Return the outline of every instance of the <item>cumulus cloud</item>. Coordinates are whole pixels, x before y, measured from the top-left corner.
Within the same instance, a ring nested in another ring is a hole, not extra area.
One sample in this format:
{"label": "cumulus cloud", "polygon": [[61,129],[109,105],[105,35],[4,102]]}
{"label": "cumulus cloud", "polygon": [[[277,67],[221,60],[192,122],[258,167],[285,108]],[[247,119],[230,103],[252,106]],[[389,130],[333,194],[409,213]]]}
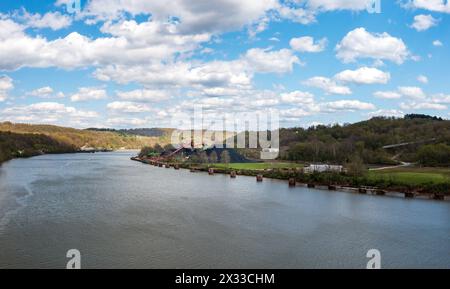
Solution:
{"label": "cumulus cloud", "polygon": [[186,53],[199,47],[200,43],[210,40],[210,34],[203,34],[183,35],[179,30],[178,26],[172,23],[145,22],[138,24],[133,20],[110,24],[105,24],[102,28],[102,32],[110,34],[112,37],[101,37],[94,39],[84,36],[76,32],[71,33],[65,37],[50,41],[39,36],[31,37],[25,33],[25,26],[8,19],[0,19],[0,55],[9,55],[12,57],[0,57],[0,70],[15,70],[22,67],[56,67],[68,69],[95,66],[104,66],[112,64],[132,65],[158,62],[172,59],[175,53]]}
{"label": "cumulus cloud", "polygon": [[447,106],[442,104],[430,102],[418,102],[412,101],[414,102],[404,102],[400,104],[400,107],[405,110],[446,110],[447,108]]}
{"label": "cumulus cloud", "polygon": [[400,99],[402,96],[402,94],[396,91],[378,91],[374,93],[374,95],[376,98],[385,99]]}
{"label": "cumulus cloud", "polygon": [[126,128],[133,127],[139,127],[148,126],[150,122],[150,120],[146,118],[134,118],[114,117],[112,118],[108,118],[106,121],[107,126],[114,127]]}
{"label": "cumulus cloud", "polygon": [[299,7],[290,7],[282,5],[280,5],[277,10],[278,14],[282,17],[281,18],[292,20],[291,21],[305,25],[310,24],[316,22],[316,12],[312,10]]}
{"label": "cumulus cloud", "polygon": [[405,115],[403,111],[394,109],[379,109],[381,110],[374,111],[367,114],[370,117],[395,117],[400,118],[404,116]]}
{"label": "cumulus cloud", "polygon": [[124,65],[112,65],[98,68],[94,74],[97,79],[104,81],[115,81],[123,84],[134,82],[149,86],[182,87],[199,86],[212,88],[217,87],[246,88],[250,87],[254,73],[277,73],[279,74],[291,72],[296,64],[301,62],[290,49],[272,50],[256,48],[249,50],[237,60],[227,61],[213,61],[204,63],[182,62],[177,62],[165,64],[161,63],[157,63],[148,65],[136,65],[132,66]]}
{"label": "cumulus cloud", "polygon": [[287,49],[283,49],[276,51],[270,51],[266,49],[255,48],[248,50],[244,58],[244,62],[245,60],[255,72],[264,73],[280,73],[292,72],[294,64],[299,64],[300,62],[299,58],[293,54],[291,50]]}
{"label": "cumulus cloud", "polygon": [[313,9],[318,10],[328,11],[343,10],[348,10],[359,11],[367,9],[367,7],[368,1],[356,0],[308,0],[307,2],[307,6]]}
{"label": "cumulus cloud", "polygon": [[170,98],[169,92],[165,90],[157,90],[141,89],[137,89],[139,90],[125,91],[119,91],[117,92],[117,96],[121,99],[130,101],[141,102],[156,102],[166,100]]}
{"label": "cumulus cloud", "polygon": [[378,91],[374,93],[374,96],[378,98],[385,99],[398,99],[404,97],[412,99],[421,100],[425,99],[427,96],[424,91],[419,87],[407,86],[397,87],[397,91]]}
{"label": "cumulus cloud", "polygon": [[8,96],[8,92],[14,88],[13,80],[9,77],[5,75],[0,75],[0,102],[2,102],[6,100]]}
{"label": "cumulus cloud", "polygon": [[387,99],[395,99],[406,98],[410,101],[404,101],[400,103],[400,108],[406,110],[444,110],[448,108],[447,104],[450,104],[450,95],[442,94],[444,93],[436,94],[431,96],[426,94],[420,87],[398,87],[397,91],[383,91],[375,92],[374,95],[375,97]]}
{"label": "cumulus cloud", "polygon": [[436,103],[445,104],[450,104],[450,94],[446,94],[440,93],[441,94],[437,94],[432,97],[432,102]]}
{"label": "cumulus cloud", "polygon": [[406,97],[408,97],[414,99],[422,99],[426,98],[426,95],[420,87],[412,87],[406,86],[408,87],[399,87],[398,89],[399,93]]}
{"label": "cumulus cloud", "polygon": [[446,0],[407,0],[404,6],[408,8],[414,8],[423,9],[431,11],[436,12],[450,13],[450,3]]}
{"label": "cumulus cloud", "polygon": [[346,70],[339,73],[333,77],[337,80],[344,82],[362,84],[384,84],[388,83],[391,77],[390,73],[381,71],[380,69],[365,67],[363,67],[356,70]]}
{"label": "cumulus cloud", "polygon": [[413,28],[417,30],[418,31],[423,31],[427,30],[432,27],[437,25],[438,23],[438,19],[436,19],[431,15],[425,15],[421,14],[423,15],[416,15],[414,18],[414,23],[410,26]]}
{"label": "cumulus cloud", "polygon": [[372,110],[376,109],[375,105],[357,100],[341,100],[337,101],[324,103],[321,105],[323,111],[328,112],[344,111],[348,111],[353,112],[351,111],[368,110]]}
{"label": "cumulus cloud", "polygon": [[434,41],[433,42],[433,46],[439,47],[443,46],[443,44],[440,40],[436,40]]}
{"label": "cumulus cloud", "polygon": [[138,113],[147,112],[151,111],[151,109],[148,105],[140,103],[133,102],[118,101],[107,104],[107,108],[112,111],[115,111],[121,113]]}
{"label": "cumulus cloud", "polygon": [[370,58],[378,60],[388,60],[398,64],[402,64],[407,59],[410,54],[407,47],[403,41],[399,38],[394,37],[385,32],[380,34],[367,32],[365,28],[357,28],[357,29],[350,31],[341,41],[336,47],[337,54],[337,58],[345,63],[354,62],[360,58]]}
{"label": "cumulus cloud", "polygon": [[417,79],[420,83],[427,84],[428,84],[429,80],[427,79],[429,78],[424,75],[419,75],[417,78]]}
{"label": "cumulus cloud", "polygon": [[91,120],[99,116],[97,112],[80,110],[60,103],[52,102],[41,102],[25,106],[14,106],[3,109],[0,114],[2,120],[7,120],[16,122],[37,123],[47,123],[64,125],[77,126],[84,125],[86,120]]}
{"label": "cumulus cloud", "polygon": [[60,92],[56,93],[55,92],[52,87],[47,86],[46,87],[42,87],[34,90],[28,93],[28,95],[29,95],[41,98],[63,98],[65,97],[64,93]]}
{"label": "cumulus cloud", "polygon": [[304,85],[321,89],[327,93],[327,94],[346,95],[352,94],[352,92],[350,88],[346,86],[342,86],[337,84],[334,80],[324,77],[313,77],[303,82]]}
{"label": "cumulus cloud", "polygon": [[304,37],[296,38],[291,39],[290,44],[291,48],[296,51],[301,52],[306,52],[315,53],[320,52],[324,50],[328,42],[326,38],[324,38],[315,42],[313,37],[307,36]]}
{"label": "cumulus cloud", "polygon": [[84,16],[91,19],[91,21],[121,19],[126,12],[132,15],[150,15],[157,21],[163,21],[175,17],[182,23],[181,28],[183,33],[223,32],[241,28],[246,25],[256,22],[265,16],[268,11],[277,8],[279,2],[275,0],[245,1],[235,0],[199,1],[180,0],[166,1],[133,1],[111,0],[93,0],[89,1],[83,12]]}
{"label": "cumulus cloud", "polygon": [[314,103],[314,96],[312,93],[300,91],[294,91],[292,92],[284,93],[280,95],[282,103],[293,104],[300,104],[298,105],[306,104],[310,104]]}
{"label": "cumulus cloud", "polygon": [[60,12],[49,12],[43,15],[38,13],[34,14],[31,14],[24,10],[23,13],[17,16],[22,22],[24,22],[27,27],[38,28],[40,29],[45,28],[49,28],[53,30],[58,30],[69,27],[72,23],[72,19],[70,16],[61,14]]}
{"label": "cumulus cloud", "polygon": [[101,88],[91,87],[82,87],[80,88],[79,88],[77,93],[73,94],[71,97],[71,101],[76,102],[86,101],[91,100],[99,100],[107,98],[107,94],[105,90]]}

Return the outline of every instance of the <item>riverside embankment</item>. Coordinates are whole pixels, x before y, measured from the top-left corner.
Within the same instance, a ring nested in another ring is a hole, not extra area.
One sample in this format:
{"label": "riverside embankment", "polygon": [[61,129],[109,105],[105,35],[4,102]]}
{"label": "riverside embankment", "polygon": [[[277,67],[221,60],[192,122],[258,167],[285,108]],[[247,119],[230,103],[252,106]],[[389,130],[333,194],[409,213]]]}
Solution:
{"label": "riverside embankment", "polygon": [[278,168],[259,170],[242,169],[238,170],[231,168],[227,168],[222,165],[218,166],[211,164],[172,163],[132,157],[131,160],[158,167],[164,168],[187,169],[193,172],[205,172],[211,175],[216,174],[226,174],[233,178],[237,176],[250,176],[255,177],[257,181],[261,181],[265,178],[282,180],[286,181],[290,187],[301,186],[305,186],[311,188],[318,188],[333,191],[337,190],[362,194],[369,194],[381,196],[391,196],[409,198],[431,199],[436,200],[450,200],[450,184],[434,184],[419,186],[404,184],[399,184],[394,181],[382,182],[373,178],[359,177],[353,177],[337,173],[319,173],[307,174],[300,168]]}

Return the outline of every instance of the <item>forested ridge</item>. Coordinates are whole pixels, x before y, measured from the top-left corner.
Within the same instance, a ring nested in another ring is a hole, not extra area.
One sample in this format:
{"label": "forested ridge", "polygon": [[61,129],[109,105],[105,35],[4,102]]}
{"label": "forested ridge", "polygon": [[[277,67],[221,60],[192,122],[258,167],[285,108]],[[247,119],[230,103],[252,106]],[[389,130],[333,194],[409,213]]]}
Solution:
{"label": "forested ridge", "polygon": [[0,132],[0,163],[14,158],[35,156],[35,155],[51,153],[67,153],[74,152],[78,149],[72,145],[59,142],[52,138],[41,134],[19,134],[8,132]]}
{"label": "forested ridge", "polygon": [[0,162],[18,157],[24,157],[48,153],[74,152],[79,150],[83,147],[87,147],[97,149],[139,149],[145,146],[155,145],[157,143],[165,143],[167,140],[157,137],[148,137],[133,135],[111,131],[92,131],[48,125],[15,124],[10,122],[0,123]]}
{"label": "forested ridge", "polygon": [[[450,166],[450,121],[434,117],[422,115],[408,115],[403,118],[386,118],[380,117],[353,124],[325,126],[320,125],[306,129],[300,128],[280,129],[281,158],[294,161],[317,162],[345,163],[355,157],[359,157],[367,164],[384,164],[389,165],[398,163],[399,161],[420,163],[424,165],[439,166]],[[397,147],[387,148],[382,147],[397,144],[404,144]]]}

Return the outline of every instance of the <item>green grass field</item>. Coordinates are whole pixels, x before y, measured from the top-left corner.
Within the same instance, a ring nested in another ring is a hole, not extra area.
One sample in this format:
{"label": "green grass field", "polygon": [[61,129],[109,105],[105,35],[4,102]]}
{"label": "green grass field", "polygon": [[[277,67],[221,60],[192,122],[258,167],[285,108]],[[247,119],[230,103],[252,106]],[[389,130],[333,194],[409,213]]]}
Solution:
{"label": "green grass field", "polygon": [[395,181],[397,183],[415,185],[420,185],[430,183],[436,184],[450,182],[450,168],[399,168],[395,169],[390,169],[379,171],[372,171],[368,173],[370,178],[378,179],[382,178]]}
{"label": "green grass field", "polygon": [[226,164],[220,163],[214,164],[211,166],[218,168],[226,168],[238,170],[256,170],[273,169],[278,168],[276,169],[287,168],[301,168],[304,166],[301,164],[294,163],[272,162],[264,162],[262,163],[234,163]]}

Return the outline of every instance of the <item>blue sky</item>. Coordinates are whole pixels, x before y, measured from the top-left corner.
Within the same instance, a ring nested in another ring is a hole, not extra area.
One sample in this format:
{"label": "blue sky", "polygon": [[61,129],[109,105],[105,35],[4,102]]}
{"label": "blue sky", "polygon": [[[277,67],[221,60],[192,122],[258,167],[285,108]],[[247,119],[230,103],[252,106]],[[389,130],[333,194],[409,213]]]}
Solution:
{"label": "blue sky", "polygon": [[177,0],[173,1],[101,0],[81,1],[81,10],[70,14],[66,6],[77,0],[11,1],[0,2],[0,121],[53,124],[78,127],[171,127],[173,117],[188,114],[194,106],[202,106],[210,115],[249,113],[274,109],[280,114],[281,126],[307,126],[319,123],[325,124],[354,122],[380,115],[399,116],[409,113],[424,113],[449,118],[450,92],[448,70],[450,63],[449,3],[443,0],[381,1],[381,13],[368,13],[365,0],[257,0],[251,1],[223,0]]}

